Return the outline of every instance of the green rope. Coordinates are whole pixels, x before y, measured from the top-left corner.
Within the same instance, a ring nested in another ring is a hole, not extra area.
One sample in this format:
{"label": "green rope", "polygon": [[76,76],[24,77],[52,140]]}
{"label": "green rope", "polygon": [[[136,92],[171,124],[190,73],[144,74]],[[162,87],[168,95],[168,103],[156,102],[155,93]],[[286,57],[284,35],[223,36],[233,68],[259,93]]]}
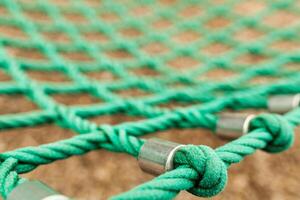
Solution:
{"label": "green rope", "polygon": [[[146,183],[135,188],[128,192],[112,198],[113,199],[172,199],[182,190],[186,190],[198,196],[205,197],[210,197],[216,195],[224,189],[227,181],[227,169],[231,164],[240,162],[244,157],[255,152],[256,149],[263,149],[269,152],[278,152],[286,150],[292,145],[294,138],[293,128],[287,120],[279,115],[263,114],[256,118],[251,125],[253,130],[248,134],[223,146],[218,148],[214,151],[209,147],[202,145],[199,146],[189,145],[180,149],[175,156],[175,164],[178,167],[174,170],[166,173]],[[260,123],[262,126],[256,126]]]}
{"label": "green rope", "polygon": [[[20,128],[53,122],[78,134],[68,139],[33,147],[26,147],[0,153],[0,193],[4,199],[19,184],[26,180],[18,175],[30,172],[40,166],[95,150],[101,149],[128,154],[137,157],[144,141],[140,136],[173,128],[205,128],[214,132],[219,119],[217,113],[229,109],[237,110],[266,108],[268,97],[273,94],[292,94],[300,92],[300,70],[289,69],[286,65],[295,64],[299,68],[300,56],[300,49],[285,51],[269,47],[274,43],[282,40],[298,44],[300,40],[298,32],[300,23],[278,28],[263,23],[265,18],[274,14],[278,11],[285,11],[299,16],[300,10],[295,1],[264,1],[266,7],[251,17],[238,14],[232,10],[242,2],[235,0],[229,0],[220,6],[206,0],[201,1],[193,0],[178,2],[170,6],[154,0],[130,1],[124,3],[112,1],[103,1],[97,6],[92,6],[83,0],[72,1],[72,4],[61,7],[47,0],[37,0],[33,3],[18,2],[14,0],[1,0],[0,4],[9,14],[0,16],[0,26],[18,28],[27,38],[0,34],[0,70],[11,76],[12,82],[0,82],[0,95],[22,94],[38,106],[40,110],[0,116],[0,129]],[[173,199],[181,190],[186,190],[198,196],[209,197],[219,194],[227,184],[227,168],[259,149],[272,153],[280,152],[288,149],[294,142],[294,127],[300,123],[300,109],[296,109],[283,116],[272,114],[261,114],[251,122],[250,133],[215,149],[202,145],[188,145],[178,151],[175,156],[175,169],[165,173],[125,193],[112,197],[112,199]],[[56,94],[71,94],[86,92],[104,103],[82,106],[76,105],[68,106],[56,101],[52,96]],[[126,122],[113,125],[92,123],[88,118],[94,116],[113,115],[117,113],[144,118],[135,122]],[[38,81],[29,76],[28,71],[57,72],[69,78],[71,82],[57,83]],[[237,40],[232,36],[245,29],[251,29],[265,34],[253,42]],[[221,81],[200,78],[215,70],[225,70],[237,75]],[[187,44],[180,44],[171,38],[184,32],[193,32],[202,38]],[[209,55],[205,53],[205,48],[217,43],[231,48],[220,55]],[[183,57],[197,61],[196,66],[190,69],[188,63],[183,70],[175,69],[169,63],[180,63],[177,59]],[[131,89],[138,89],[150,94],[150,96],[125,98],[117,92]],[[118,79],[113,81],[95,80],[87,75],[92,72],[108,72]],[[185,18],[180,15],[185,9],[198,6],[205,9],[204,14]],[[221,18],[232,23],[215,31],[206,26],[211,20]],[[23,52],[40,53],[45,58],[41,60],[23,56],[11,54],[8,48],[14,48]],[[159,43],[170,51],[153,55],[143,49],[154,43]],[[86,33],[99,33],[109,38],[109,42],[92,42],[85,37]],[[44,33],[58,33],[64,33],[71,41],[66,43],[47,38]],[[35,12],[42,12],[51,19],[51,23],[40,22],[26,16]],[[158,77],[141,77],[133,72],[141,69],[147,69],[159,73]],[[69,22],[65,17],[65,13],[73,13],[86,19],[86,23]],[[129,28],[139,31],[141,35],[130,39],[122,35],[121,31]],[[73,52],[89,57],[88,61],[68,59],[63,55]],[[131,11],[141,7],[148,7],[152,12],[140,17],[134,16]],[[252,81],[261,76],[279,79],[273,83],[257,84]],[[163,20],[173,24],[162,31],[153,29],[153,24]],[[192,105],[187,107],[163,108],[158,105],[167,104],[173,101]],[[120,20],[116,22],[107,22],[98,16],[103,14],[111,14]],[[122,51],[131,58],[111,58],[108,53]],[[241,57],[246,55],[253,56],[252,63],[245,64],[236,62]],[[266,62],[257,62],[261,58],[268,58]]]}

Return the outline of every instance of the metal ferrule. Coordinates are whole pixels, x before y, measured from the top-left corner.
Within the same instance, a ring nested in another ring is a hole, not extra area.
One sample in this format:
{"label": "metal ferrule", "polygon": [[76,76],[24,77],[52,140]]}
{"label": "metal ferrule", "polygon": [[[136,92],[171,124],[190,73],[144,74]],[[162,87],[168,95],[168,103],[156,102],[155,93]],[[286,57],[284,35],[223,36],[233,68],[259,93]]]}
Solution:
{"label": "metal ferrule", "polygon": [[159,175],[174,168],[173,163],[174,156],[177,150],[178,151],[181,147],[186,146],[180,144],[168,141],[162,140],[157,138],[154,138],[147,140],[141,149],[138,158],[138,162],[140,167],[143,171],[153,175]]}
{"label": "metal ferrule", "polygon": [[218,136],[229,139],[234,139],[239,137],[248,133],[251,120],[256,116],[252,114],[238,113],[225,113],[219,115],[219,119],[217,124],[216,133]]}
{"label": "metal ferrule", "polygon": [[19,185],[8,195],[7,200],[71,200],[71,199],[65,196],[58,193],[43,183],[39,181],[25,181],[25,182]]}
{"label": "metal ferrule", "polygon": [[277,113],[282,114],[290,111],[300,106],[300,94],[295,94],[297,95],[279,95],[271,96],[268,100],[268,110],[273,113]]}

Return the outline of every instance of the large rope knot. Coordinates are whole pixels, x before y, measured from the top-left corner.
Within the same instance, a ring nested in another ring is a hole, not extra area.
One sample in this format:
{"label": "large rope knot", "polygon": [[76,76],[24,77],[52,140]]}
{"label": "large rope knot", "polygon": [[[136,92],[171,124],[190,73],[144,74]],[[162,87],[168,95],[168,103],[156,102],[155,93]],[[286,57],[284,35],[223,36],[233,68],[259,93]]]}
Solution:
{"label": "large rope knot", "polygon": [[293,129],[291,125],[283,116],[275,114],[262,114],[257,117],[251,121],[250,129],[253,130],[253,129],[262,128],[266,129],[272,136],[273,140],[268,143],[264,150],[271,153],[275,153],[280,152],[286,150],[290,147],[291,147],[294,141],[294,133]]}
{"label": "large rope knot", "polygon": [[186,165],[195,170],[198,174],[198,178],[195,182],[193,187],[188,191],[200,197],[210,197],[215,195],[221,192],[224,188],[227,182],[227,168],[225,164],[215,152],[214,150],[207,146],[202,145],[198,146],[192,145],[187,145],[178,151],[175,156],[175,165]]}

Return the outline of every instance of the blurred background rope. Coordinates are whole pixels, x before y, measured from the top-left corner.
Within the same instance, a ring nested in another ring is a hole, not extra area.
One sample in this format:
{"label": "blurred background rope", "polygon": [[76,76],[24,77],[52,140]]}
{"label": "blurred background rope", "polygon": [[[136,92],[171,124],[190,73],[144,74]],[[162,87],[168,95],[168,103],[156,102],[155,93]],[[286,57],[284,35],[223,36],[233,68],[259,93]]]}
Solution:
{"label": "blurred background rope", "polygon": [[[6,16],[0,16],[0,25],[9,26],[22,30],[30,39],[26,40],[0,36],[0,67],[15,81],[10,83],[0,83],[0,94],[23,94],[42,110],[33,112],[0,116],[0,128],[4,129],[31,126],[55,121],[59,126],[70,129],[79,134],[67,139],[34,147],[26,147],[0,153],[0,193],[4,198],[19,184],[26,180],[18,175],[29,172],[40,166],[102,148],[111,151],[125,153],[137,157],[144,140],[138,137],[148,134],[173,128],[184,128],[200,127],[215,131],[218,120],[216,113],[229,109],[237,110],[266,108],[268,96],[275,94],[300,93],[300,70],[287,70],[286,65],[292,63],[299,65],[300,59],[300,50],[283,52],[269,48],[270,44],[279,41],[299,42],[299,23],[277,29],[261,23],[265,17],[269,16],[280,10],[288,11],[299,15],[300,10],[295,1],[266,1],[269,5],[254,17],[241,17],[230,10],[240,2],[233,0],[219,6],[212,6],[209,1],[189,1],[179,2],[170,7],[162,7],[154,1],[148,0],[138,2],[130,1],[127,6],[119,2],[105,1],[98,7],[91,7],[83,1],[76,0],[71,6],[61,9],[49,1],[38,0],[33,4],[24,4],[17,1],[4,0],[0,3],[10,14]],[[223,190],[227,182],[227,168],[232,164],[240,162],[245,156],[252,154],[258,149],[273,153],[284,151],[292,145],[294,140],[293,128],[300,123],[300,109],[295,110],[283,116],[272,114],[261,114],[251,122],[251,133],[215,149],[202,145],[188,145],[177,152],[175,158],[176,169],[166,173],[123,194],[114,197],[111,199],[172,199],[182,190],[187,190],[196,195],[204,197],[214,196]],[[85,92],[104,102],[87,106],[68,106],[58,102],[51,96],[55,94],[71,94]],[[133,122],[126,122],[114,125],[99,124],[89,121],[88,117],[107,114],[113,115],[120,112],[135,116],[141,116],[146,119]],[[31,78],[28,74],[29,70],[46,72],[57,71],[71,79],[72,83],[41,83]],[[267,34],[254,42],[238,42],[230,36],[238,31],[247,28],[258,30]],[[192,31],[203,38],[188,45],[180,45],[168,38],[184,31]],[[224,81],[218,82],[198,78],[217,69],[233,72],[237,75]],[[180,20],[179,11],[200,4],[207,10],[204,15],[191,17],[187,20]],[[137,4],[151,6],[154,14],[139,19],[128,14],[127,9],[137,6]],[[187,70],[175,69],[167,63],[183,57],[196,60],[197,64],[194,68]],[[149,55],[140,49],[151,43],[159,43],[169,48],[170,52],[160,55]],[[72,39],[70,44],[60,44],[45,38],[42,33],[61,31]],[[112,42],[97,44],[89,41],[82,36],[83,32],[99,32],[109,37]],[[120,79],[110,82],[91,79],[86,73],[107,70]],[[37,23],[25,15],[25,10],[44,13],[54,21],[50,24]],[[165,20],[174,22],[174,26],[165,31],[154,32],[149,24],[158,20],[162,15]],[[108,10],[124,19],[121,23],[110,24],[97,19],[97,15]],[[245,65],[235,62],[240,56],[249,55],[270,58],[267,62]],[[133,88],[151,93],[150,97],[124,98],[116,92]],[[205,24],[220,17],[231,22],[227,27],[214,32],[210,31]],[[221,55],[207,55],[203,52],[206,46],[220,44],[232,48]],[[10,51],[11,48],[21,52],[28,51],[41,54],[46,58],[42,61],[19,57]],[[133,40],[124,39],[116,30],[132,28],[145,35]],[[135,69],[146,68],[162,75],[157,78],[142,78],[131,73]],[[76,25],[65,19],[63,12],[72,12],[87,19],[87,23]],[[70,61],[62,55],[75,52],[89,56],[92,62]],[[171,109],[158,107],[162,104],[168,104],[173,101],[188,103],[197,102],[193,106]],[[250,84],[251,80],[260,76],[272,77],[280,80],[267,84]],[[119,52],[135,58],[116,60],[108,56],[106,52]],[[174,87],[180,83],[184,87]]]}

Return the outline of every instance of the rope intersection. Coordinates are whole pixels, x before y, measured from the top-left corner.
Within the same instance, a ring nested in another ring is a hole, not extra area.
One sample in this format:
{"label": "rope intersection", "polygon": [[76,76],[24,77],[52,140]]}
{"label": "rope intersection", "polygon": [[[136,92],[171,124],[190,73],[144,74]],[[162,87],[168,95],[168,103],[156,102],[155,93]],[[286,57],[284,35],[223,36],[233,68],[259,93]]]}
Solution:
{"label": "rope intersection", "polygon": [[[10,15],[4,16],[0,15],[0,26],[9,26],[20,30],[28,39],[21,39],[11,35],[0,36],[0,69],[12,78],[12,82],[0,82],[0,95],[21,94],[36,104],[40,110],[0,116],[0,129],[20,128],[53,122],[78,134],[70,138],[43,145],[26,147],[0,153],[0,193],[5,199],[13,189],[25,181],[20,175],[32,171],[40,166],[100,149],[129,154],[137,158],[141,148],[145,141],[141,136],[173,128],[205,128],[215,132],[219,119],[217,114],[227,109],[238,111],[246,109],[266,109],[269,96],[276,94],[291,94],[300,93],[300,76],[299,69],[295,70],[288,68],[289,64],[299,66],[300,58],[299,49],[286,51],[270,47],[274,42],[283,41],[299,44],[298,23],[278,28],[261,22],[278,11],[285,11],[299,16],[300,10],[294,1],[265,2],[265,8],[253,17],[243,16],[230,10],[240,3],[236,0],[229,0],[223,5],[215,5],[208,1],[193,1],[179,2],[171,6],[161,5],[160,1],[144,0],[139,3],[132,1],[125,6],[119,2],[105,1],[99,6],[92,6],[82,0],[77,0],[71,5],[62,8],[47,0],[37,0],[33,3],[19,3],[13,0],[2,0],[0,4]],[[260,149],[270,153],[276,153],[284,151],[291,147],[294,141],[294,128],[300,124],[300,107],[284,115],[270,114],[260,114],[250,123],[250,133],[215,149],[204,145],[187,145],[177,152],[174,159],[175,169],[153,179],[111,199],[173,199],[180,191],[184,190],[201,197],[209,197],[219,194],[227,184],[227,168]],[[90,105],[66,105],[57,101],[54,96],[58,94],[77,94],[85,93],[103,102]],[[125,122],[114,125],[95,123],[88,119],[95,116],[112,115],[117,113],[144,118],[134,122]],[[30,71],[46,72],[58,72],[71,80],[65,83],[55,83],[36,80],[30,76]],[[253,42],[237,40],[232,36],[248,28],[265,34]],[[184,32],[192,32],[202,37],[187,44],[179,44],[170,39]],[[196,16],[187,19],[178,14],[187,8],[199,6],[207,8],[204,15]],[[221,70],[235,74],[231,77],[222,81],[211,80],[207,73]],[[114,76],[118,79],[110,81],[92,79],[88,74],[104,71]],[[209,22],[219,18],[232,22],[216,31],[209,29]],[[44,35],[58,32],[68,36],[71,42],[66,43],[49,39]],[[133,9],[142,6],[150,8],[151,13],[139,18],[128,13]],[[206,48],[216,44],[230,48],[219,55],[215,51],[212,56],[205,53]],[[84,36],[89,33],[99,33],[109,38],[109,42],[93,42]],[[140,90],[150,95],[125,98],[118,91]],[[51,19],[51,23],[37,22],[26,15],[39,12]],[[162,20],[169,21],[173,25],[162,31],[153,31],[152,25]],[[143,48],[158,43],[169,50],[163,53],[148,52]],[[68,21],[65,16],[71,12],[86,19],[85,23],[80,24]],[[109,13],[122,20],[114,23],[99,19],[98,15]],[[120,33],[127,28],[139,32],[143,35],[128,39]],[[159,73],[158,77],[142,77],[134,72],[141,69]],[[190,105],[187,107],[166,108],[159,105],[177,102]],[[194,60],[196,67],[188,68],[191,63],[183,63],[184,70],[177,69],[180,63],[179,59]],[[277,79],[270,83],[255,83],[260,76]],[[66,56],[74,53],[85,55],[88,59],[70,59]],[[27,55],[27,51],[35,54],[41,54],[42,59],[34,59]],[[235,62],[244,56],[250,61],[246,64]],[[114,58],[116,52],[122,55]]]}

